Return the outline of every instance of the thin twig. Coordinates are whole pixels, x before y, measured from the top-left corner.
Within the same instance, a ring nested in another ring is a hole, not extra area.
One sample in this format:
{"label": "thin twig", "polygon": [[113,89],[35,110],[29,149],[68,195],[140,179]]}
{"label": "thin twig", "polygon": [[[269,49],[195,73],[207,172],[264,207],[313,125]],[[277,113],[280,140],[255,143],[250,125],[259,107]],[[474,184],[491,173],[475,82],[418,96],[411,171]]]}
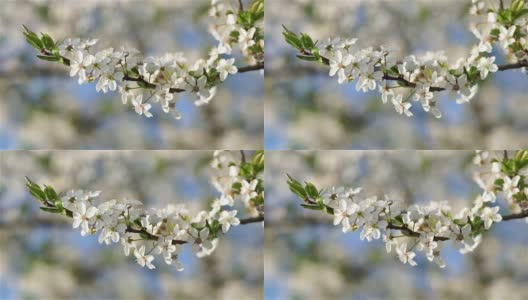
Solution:
{"label": "thin twig", "polygon": [[246,162],[246,158],[244,150],[240,150],[241,158],[241,162],[244,163]]}

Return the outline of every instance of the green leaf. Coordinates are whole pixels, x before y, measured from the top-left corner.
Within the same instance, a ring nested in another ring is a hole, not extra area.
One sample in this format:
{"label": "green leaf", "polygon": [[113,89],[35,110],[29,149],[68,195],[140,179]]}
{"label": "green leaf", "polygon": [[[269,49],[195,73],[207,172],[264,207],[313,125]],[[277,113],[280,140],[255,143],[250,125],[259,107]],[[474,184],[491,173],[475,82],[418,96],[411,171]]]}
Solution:
{"label": "green leaf", "polygon": [[40,51],[41,50],[45,47],[44,46],[42,42],[34,33],[32,34],[25,32],[24,35],[25,37],[27,42],[36,49]]}
{"label": "green leaf", "polygon": [[528,8],[524,8],[519,10],[514,13],[514,18],[515,20],[527,14],[528,14]]}
{"label": "green leaf", "polygon": [[52,56],[41,55],[37,55],[38,58],[42,60],[49,61],[58,61],[62,59],[60,57]]}
{"label": "green leaf", "polygon": [[249,8],[249,11],[253,13],[257,13],[264,12],[264,0],[253,0]]}
{"label": "green leaf", "polygon": [[240,193],[241,187],[242,186],[240,182],[236,182],[232,184],[232,189],[238,193]]}
{"label": "green leaf", "polygon": [[310,198],[315,199],[319,197],[319,193],[317,189],[313,184],[309,182],[305,182],[305,190],[310,197]]}
{"label": "green leaf", "polygon": [[258,173],[262,172],[264,169],[264,151],[260,150],[256,152],[252,160],[252,163],[254,167],[255,172]]}
{"label": "green leaf", "polygon": [[498,14],[497,13],[499,23],[504,24],[510,24],[512,20],[512,11],[510,9],[506,9],[499,11]]}
{"label": "green leaf", "polygon": [[42,33],[41,34],[42,37],[41,40],[45,48],[51,51],[55,48],[55,43],[51,37],[48,34]]}
{"label": "green leaf", "polygon": [[304,33],[301,33],[301,40],[304,48],[309,49],[311,50],[315,45],[311,37],[308,35]]}
{"label": "green leaf", "polygon": [[297,37],[297,35],[288,29],[283,25],[283,35],[287,43],[289,44],[298,50],[300,50],[303,48],[303,44],[301,40]]}
{"label": "green leaf", "polygon": [[511,2],[510,8],[513,12],[517,12],[523,9],[525,5],[525,0],[515,0]]}
{"label": "green leaf", "polygon": [[316,57],[312,56],[299,55],[295,55],[298,56],[296,57],[302,60],[309,61],[318,61],[320,60]]}
{"label": "green leaf", "polygon": [[29,28],[24,25],[22,25],[23,29],[24,29],[23,33],[26,34],[26,33],[28,34],[32,34],[37,35],[29,29]]}
{"label": "green leaf", "polygon": [[244,177],[252,177],[254,174],[253,165],[249,163],[242,163],[240,167],[240,174]]}
{"label": "green leaf", "polygon": [[29,187],[35,185],[36,185],[29,177],[25,176],[26,186]]}
{"label": "green leaf", "polygon": [[52,213],[60,213],[58,214],[62,213],[62,210],[60,208],[50,207],[40,207],[41,210]]}
{"label": "green leaf", "polygon": [[32,195],[40,201],[42,202],[46,202],[46,196],[39,186],[31,182],[32,183],[27,183],[27,185],[26,185],[31,195]]}
{"label": "green leaf", "polygon": [[314,210],[321,210],[321,207],[316,205],[301,204],[302,207],[307,209]]}
{"label": "green leaf", "polygon": [[48,199],[52,201],[53,201],[57,200],[58,196],[56,192],[52,187],[48,186],[45,185],[45,187],[44,192]]}
{"label": "green leaf", "polygon": [[307,198],[307,194],[305,190],[299,182],[291,177],[291,176],[287,174],[288,180],[287,182],[289,186],[290,191],[291,191],[303,200]]}

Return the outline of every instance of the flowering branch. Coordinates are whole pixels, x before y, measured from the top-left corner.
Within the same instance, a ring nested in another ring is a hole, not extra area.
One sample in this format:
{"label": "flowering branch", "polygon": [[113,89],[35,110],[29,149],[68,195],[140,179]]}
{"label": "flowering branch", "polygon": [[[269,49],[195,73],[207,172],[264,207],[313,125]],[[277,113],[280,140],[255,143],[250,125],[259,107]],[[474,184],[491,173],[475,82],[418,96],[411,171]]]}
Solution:
{"label": "flowering branch", "polygon": [[[449,64],[443,53],[429,53],[420,57],[411,54],[399,61],[393,51],[384,47],[359,49],[354,46],[358,40],[335,38],[319,43],[314,41],[308,34],[302,33],[298,35],[284,27],[283,35],[287,43],[299,51],[298,59],[321,63],[330,67],[329,75],[334,77],[337,73],[339,83],[351,82],[357,79],[356,90],[366,92],[377,88],[380,93],[383,103],[391,102],[398,113],[409,117],[413,115],[409,110],[412,106],[411,101],[419,102],[424,110],[431,113],[439,119],[441,114],[437,107],[436,92],[449,91],[459,104],[469,102],[477,92],[478,83],[486,79],[490,73],[521,68],[524,73],[528,64],[528,31],[527,22],[528,6],[524,0],[514,0],[509,7],[500,6],[499,8],[487,7],[484,1],[472,0],[470,12],[477,20],[471,27],[471,31],[479,39],[479,43],[472,47],[470,56],[459,60],[454,64]],[[492,49],[495,44],[499,45],[512,62],[501,65],[495,65],[496,57],[491,55]]]}
{"label": "flowering branch", "polygon": [[[126,199],[101,202],[97,200],[101,193],[100,191],[73,190],[66,193],[57,193],[53,187],[45,185],[41,187],[26,177],[26,185],[30,194],[41,203],[41,210],[51,213],[61,214],[73,219],[73,228],[81,228],[81,236],[100,232],[98,242],[108,244],[120,242],[127,257],[132,249],[139,265],[154,269],[152,251],[162,256],[165,262],[176,266],[177,270],[184,270],[178,260],[178,256],[184,244],[191,244],[197,256],[202,257],[209,255],[216,249],[219,237],[225,234],[234,226],[264,222],[263,177],[264,152],[257,152],[248,162],[240,162],[229,152],[215,152],[212,167],[220,173],[212,178],[211,183],[220,191],[221,196],[212,202],[209,210],[203,210],[193,215],[185,205],[170,205],[162,209],[145,209],[141,202]],[[237,217],[238,211],[234,209],[235,201],[244,204],[249,217],[241,219]],[[145,254],[146,247],[151,248]]]}
{"label": "flowering branch", "polygon": [[[394,247],[401,262],[415,266],[415,251],[423,251],[428,260],[442,267],[446,266],[440,255],[441,242],[451,240],[459,247],[462,255],[472,251],[481,243],[482,234],[489,230],[493,223],[518,219],[528,219],[528,184],[526,176],[528,169],[528,150],[518,151],[511,159],[506,155],[500,158],[493,157],[487,152],[477,152],[473,162],[481,168],[475,175],[475,181],[484,190],[473,203],[472,207],[466,208],[454,213],[447,202],[432,202],[427,205],[415,205],[405,208],[404,203],[385,195],[383,199],[376,197],[358,198],[362,188],[335,187],[325,190],[319,190],[310,182],[301,183],[288,175],[288,183],[290,190],[305,202],[300,205],[307,209],[320,211],[334,216],[334,225],[341,225],[344,233],[361,229],[360,238],[369,241],[383,238],[388,254]],[[498,206],[494,206],[498,194],[504,194],[512,213],[500,215]]]}
{"label": "flowering branch", "polygon": [[[174,94],[186,92],[194,96],[196,106],[207,104],[215,95],[217,86],[230,75],[264,69],[264,52],[263,29],[264,7],[263,0],[253,0],[247,10],[236,10],[231,7],[231,2],[227,0],[213,0],[209,12],[215,21],[210,27],[210,32],[218,40],[218,45],[210,51],[208,57],[190,64],[182,53],[168,53],[160,57],[149,57],[143,58],[136,49],[122,47],[119,51],[109,48],[97,52],[93,50],[98,40],[93,39],[85,40],[69,38],[61,42],[54,41],[50,35],[43,33],[39,36],[24,26],[23,33],[27,42],[40,52],[37,57],[43,60],[61,63],[70,67],[70,76],[78,76],[78,83],[97,82],[96,90],[105,92],[117,90],[121,95],[122,103],[126,104],[130,101],[139,115],[152,117],[150,100],[159,103],[164,113],[170,113],[177,119],[181,119],[181,113],[175,108],[176,100]],[[233,46],[239,47],[249,65],[238,67],[234,66],[235,58],[226,58],[231,55]]]}

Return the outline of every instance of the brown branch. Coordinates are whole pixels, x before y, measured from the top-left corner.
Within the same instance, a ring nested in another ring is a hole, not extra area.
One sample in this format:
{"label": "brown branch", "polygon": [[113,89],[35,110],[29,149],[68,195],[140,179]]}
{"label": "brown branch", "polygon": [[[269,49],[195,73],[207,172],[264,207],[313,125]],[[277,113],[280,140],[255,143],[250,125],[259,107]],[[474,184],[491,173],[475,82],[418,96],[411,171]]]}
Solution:
{"label": "brown branch", "polygon": [[264,62],[260,62],[255,65],[243,66],[238,68],[238,73],[243,73],[253,71],[260,70],[264,69]]}
{"label": "brown branch", "polygon": [[[152,89],[156,88],[156,85],[148,82],[144,80],[141,76],[136,78],[134,77],[130,77],[129,75],[125,75],[123,78],[124,81],[128,81],[137,82],[141,84],[145,87]],[[181,93],[186,91],[184,89],[172,88],[169,89],[169,90],[170,93]]]}
{"label": "brown branch", "polygon": [[246,156],[244,150],[240,150],[241,157],[241,161],[242,163],[246,163]]}
{"label": "brown branch", "polygon": [[513,69],[517,69],[525,67],[528,67],[528,62],[524,61],[524,62],[513,63],[509,64],[498,65],[498,69],[499,71],[503,71]]}
{"label": "brown branch", "polygon": [[[28,220],[17,220],[17,222],[0,222],[0,230],[5,229],[3,228],[9,229],[13,227],[20,229],[20,225],[27,227],[45,226],[68,225],[69,223],[50,218],[44,218],[34,217]],[[159,239],[159,236],[147,232],[145,228],[134,228],[128,225],[124,232],[134,233],[138,234],[143,235],[146,239],[156,241]],[[260,216],[240,219],[240,224],[243,225],[262,222],[264,221],[264,215],[258,215]],[[172,244],[187,244],[187,241],[179,240],[172,240]]]}
{"label": "brown branch", "polygon": [[260,215],[256,217],[252,217],[244,219],[240,219],[240,224],[242,225],[246,224],[255,223],[263,222],[264,220],[264,215]]}
{"label": "brown branch", "polygon": [[524,211],[520,213],[518,213],[507,215],[503,215],[502,217],[503,221],[513,220],[516,219],[520,219],[528,217],[528,210]]}
{"label": "brown branch", "polygon": [[[398,226],[391,223],[389,223],[387,227],[387,229],[399,230],[406,233],[405,234],[405,235],[415,237],[419,237],[420,235],[419,233],[412,230],[407,227],[403,226]],[[434,238],[435,241],[445,241],[450,239],[446,237],[436,236]]]}

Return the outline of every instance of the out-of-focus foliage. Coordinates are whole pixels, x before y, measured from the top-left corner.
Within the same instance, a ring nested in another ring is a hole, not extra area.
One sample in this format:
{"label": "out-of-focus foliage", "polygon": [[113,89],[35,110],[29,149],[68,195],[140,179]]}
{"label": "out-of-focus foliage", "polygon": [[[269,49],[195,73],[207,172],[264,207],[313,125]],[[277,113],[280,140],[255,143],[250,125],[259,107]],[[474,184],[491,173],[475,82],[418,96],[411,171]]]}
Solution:
{"label": "out-of-focus foliage", "polygon": [[168,204],[187,203],[190,209],[204,209],[219,193],[209,184],[213,151],[188,152],[184,151],[108,151],[38,151],[34,152],[1,152],[0,157],[0,299],[28,298],[33,299],[111,298],[202,299],[257,299],[262,297],[263,267],[263,227],[259,224],[249,224],[235,228],[220,241],[215,253],[209,257],[201,259],[195,257],[190,248],[185,248],[180,258],[185,267],[185,272],[177,272],[174,267],[160,263],[155,271],[139,267],[133,257],[125,257],[119,245],[107,246],[98,244],[96,235],[82,238],[78,231],[71,228],[71,221],[66,217],[40,211],[34,199],[24,188],[24,175],[44,183],[53,184],[57,189],[64,190],[74,187],[103,190],[102,198],[109,199],[126,197],[141,200],[148,207],[162,207]]}
{"label": "out-of-focus foliage", "polygon": [[182,96],[176,106],[185,116],[183,120],[175,120],[158,112],[156,118],[147,120],[137,117],[129,107],[121,105],[118,93],[98,94],[95,90],[95,84],[80,86],[68,76],[68,70],[60,66],[34,58],[34,51],[21,34],[22,24],[52,35],[59,40],[67,37],[98,38],[103,47],[115,47],[128,46],[136,48],[147,55],[160,55],[167,52],[183,52],[191,59],[206,57],[207,51],[217,44],[208,31],[210,20],[207,13],[211,1],[179,1],[157,0],[144,2],[123,0],[117,1],[90,0],[86,1],[44,0],[7,0],[2,2],[0,16],[0,148],[107,149],[167,149],[262,148],[263,116],[263,94],[262,75],[257,72],[251,72],[228,79],[209,106],[195,107],[191,99]]}
{"label": "out-of-focus foliage", "polygon": [[301,207],[297,198],[288,188],[286,172],[295,178],[302,178],[319,186],[346,185],[352,187],[363,186],[363,195],[368,196],[388,194],[409,204],[418,203],[425,204],[430,201],[448,201],[455,210],[469,205],[482,190],[472,179],[473,169],[471,162],[474,153],[469,151],[300,151],[267,152],[265,183],[266,192],[265,268],[266,272],[265,297],[271,299],[285,298],[298,299],[505,299],[522,299],[526,293],[528,257],[524,254],[528,240],[525,228],[527,224],[522,220],[500,223],[483,237],[483,244],[469,255],[462,255],[448,241],[442,251],[448,267],[440,269],[433,264],[428,264],[423,256],[417,259],[418,267],[410,267],[387,255],[382,241],[367,243],[359,239],[359,232],[344,235],[340,230],[332,225],[332,217]]}
{"label": "out-of-focus foliage", "polygon": [[[517,148],[525,146],[527,122],[525,116],[528,108],[525,104],[526,76],[517,71],[496,73],[492,79],[481,84],[479,92],[469,105],[461,106],[442,96],[439,102],[444,118],[437,120],[417,109],[411,109],[416,118],[409,119],[395,114],[381,102],[380,96],[375,92],[357,93],[353,84],[341,85],[328,77],[328,69],[296,58],[296,51],[284,41],[282,24],[294,32],[308,32],[314,40],[335,36],[359,38],[359,47],[386,45],[395,49],[403,56],[413,54],[422,54],[428,51],[444,51],[452,61],[467,56],[476,39],[468,29],[467,11],[469,7],[469,1],[444,0],[440,1],[424,0],[417,1],[401,0],[352,1],[338,0],[323,1],[305,0],[288,1],[267,1],[266,6],[266,57],[267,69],[265,82],[266,90],[266,123],[265,146],[272,149],[298,148],[341,149],[353,148],[460,149],[491,148]],[[503,60],[498,51],[498,60]]]}

